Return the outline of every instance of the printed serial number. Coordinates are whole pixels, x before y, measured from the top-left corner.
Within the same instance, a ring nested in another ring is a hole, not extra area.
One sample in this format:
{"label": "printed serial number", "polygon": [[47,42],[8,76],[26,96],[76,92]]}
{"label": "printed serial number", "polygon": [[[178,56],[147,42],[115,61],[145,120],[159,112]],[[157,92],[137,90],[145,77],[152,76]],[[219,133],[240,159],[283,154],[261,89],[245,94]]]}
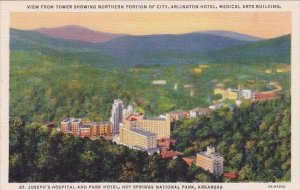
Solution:
{"label": "printed serial number", "polygon": [[286,188],[285,185],[268,185],[268,188],[273,188],[276,189],[274,188],[279,189]]}

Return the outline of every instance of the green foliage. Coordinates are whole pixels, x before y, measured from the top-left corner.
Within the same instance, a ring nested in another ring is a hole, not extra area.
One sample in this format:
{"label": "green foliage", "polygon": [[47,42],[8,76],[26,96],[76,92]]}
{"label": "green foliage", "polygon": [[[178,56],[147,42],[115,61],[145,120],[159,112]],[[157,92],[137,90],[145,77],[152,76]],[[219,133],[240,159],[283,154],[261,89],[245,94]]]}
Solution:
{"label": "green foliage", "polygon": [[[224,172],[235,171],[239,176],[238,181],[260,181],[264,182],[283,181],[290,181],[291,144],[290,96],[285,98],[263,102],[256,102],[252,103],[246,102],[232,111],[226,108],[215,111],[210,117],[201,117],[197,119],[188,119],[177,123],[176,128],[172,131],[172,135],[177,141],[175,148],[180,151],[189,156],[195,155],[195,152],[190,151],[191,146],[197,147],[197,151],[205,149],[205,147],[211,144],[216,145],[218,151],[224,156]],[[195,177],[200,180],[206,180],[202,173]]]}
{"label": "green foliage", "polygon": [[[277,81],[283,88],[281,92],[284,96],[290,93],[290,72],[265,74],[265,69],[283,67],[290,68],[290,35],[249,45],[200,54],[196,52],[154,52],[140,56],[139,60],[122,64],[116,59],[85,45],[77,46],[75,42],[65,42],[46,40],[44,45],[36,41],[45,40],[42,36],[35,36],[28,32],[25,39],[19,39],[17,33],[13,33],[18,41],[28,40],[25,47],[14,44],[10,56],[10,125],[10,139],[9,178],[11,182],[65,182],[82,181],[97,182],[122,181],[126,182],[137,181],[153,182],[176,181],[220,181],[194,165],[189,168],[179,156],[176,160],[164,160],[158,155],[149,156],[145,153],[131,150],[122,146],[115,145],[102,139],[93,141],[62,134],[55,130],[49,130],[39,124],[53,121],[59,124],[61,120],[67,117],[85,117],[91,120],[108,120],[113,99],[120,98],[127,104],[132,102],[147,115],[158,115],[174,109],[189,109],[199,106],[206,107],[219,97],[213,95],[213,88],[218,82],[232,88],[239,85],[256,90],[264,90],[270,81]],[[216,144],[218,149],[225,156],[225,170],[238,172],[241,181],[290,181],[290,134],[291,113],[289,98],[279,101],[257,103],[245,102],[232,112],[227,107],[214,113],[210,116],[174,122],[172,136],[177,139],[176,149],[181,151],[186,155],[191,155],[211,144]],[[203,63],[210,65],[199,74],[190,71]],[[152,85],[152,80],[167,80],[167,85]],[[182,87],[186,84],[192,84],[196,96],[190,97],[191,89]],[[151,63],[138,62],[144,59]],[[174,89],[174,84],[178,84],[178,90]],[[59,44],[63,47],[58,47],[52,44]]]}
{"label": "green foliage", "polygon": [[[118,182],[154,182],[187,181],[197,180],[195,176],[202,172],[202,171],[189,167],[181,157],[168,160],[162,159],[160,155],[156,153],[150,156],[145,152],[132,150],[124,146],[118,145],[103,139],[93,140],[62,134],[55,129],[49,129],[38,124],[25,125],[20,119],[12,119],[10,123],[11,132],[10,137],[9,178],[10,182]],[[203,175],[211,175],[204,173]]]}

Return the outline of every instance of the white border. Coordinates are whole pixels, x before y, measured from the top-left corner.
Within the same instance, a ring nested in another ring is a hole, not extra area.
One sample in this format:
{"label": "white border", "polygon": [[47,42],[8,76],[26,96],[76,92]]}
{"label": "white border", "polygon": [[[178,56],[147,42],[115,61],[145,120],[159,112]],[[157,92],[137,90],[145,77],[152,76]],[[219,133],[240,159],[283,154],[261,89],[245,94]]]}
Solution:
{"label": "white border", "polygon": [[[8,125],[9,101],[9,32],[9,18],[10,12],[26,12],[28,11],[26,7],[27,4],[75,4],[149,4],[181,4],[179,3],[188,4],[227,4],[280,4],[283,8],[280,10],[268,9],[237,9],[217,10],[223,12],[239,12],[243,11],[247,12],[260,11],[264,12],[273,11],[288,11],[292,12],[292,55],[291,57],[292,79],[291,85],[292,99],[292,175],[291,182],[287,183],[212,183],[215,185],[221,185],[223,189],[228,189],[232,190],[237,189],[255,189],[259,190],[272,189],[283,189],[296,190],[300,189],[300,176],[299,178],[300,169],[300,113],[299,109],[300,105],[300,92],[299,90],[300,72],[300,1],[281,2],[271,1],[236,1],[232,2],[222,1],[205,2],[189,1],[147,1],[136,1],[132,2],[126,1],[102,1],[75,1],[71,2],[65,1],[53,1],[49,2],[33,1],[13,1],[9,2],[0,1],[0,12],[1,16],[0,23],[0,30],[1,43],[0,54],[1,58],[0,67],[0,83],[1,87],[0,106],[0,140],[1,144],[0,151],[0,189],[6,190],[15,189],[19,189],[19,185],[23,185],[28,186],[28,183],[8,183],[8,155],[9,129]],[[34,183],[34,185],[46,185],[43,189],[48,189],[48,184],[51,188],[52,185],[78,185],[78,183],[58,183],[54,184],[48,183]],[[131,10],[135,12],[171,12],[170,10],[159,9],[154,9],[150,10]],[[198,11],[205,12],[216,12],[216,10],[191,10],[172,10],[172,12],[194,12]],[[116,185],[121,188],[125,184],[134,186],[134,183],[97,183],[97,185],[103,185],[107,184],[112,185]],[[130,12],[130,10],[91,10],[91,12]],[[284,185],[286,188],[268,188],[268,185]],[[72,10],[68,12],[89,12],[89,10]],[[192,183],[196,187],[199,185],[208,185],[211,183]],[[66,12],[61,10],[49,10],[46,12]],[[41,10],[30,10],[30,12],[41,12]],[[80,183],[80,185],[90,185],[87,183]],[[178,185],[189,184],[187,183],[178,183]],[[140,186],[147,183],[139,183]],[[174,183],[163,183],[169,185]],[[155,188],[155,183],[151,183]]]}

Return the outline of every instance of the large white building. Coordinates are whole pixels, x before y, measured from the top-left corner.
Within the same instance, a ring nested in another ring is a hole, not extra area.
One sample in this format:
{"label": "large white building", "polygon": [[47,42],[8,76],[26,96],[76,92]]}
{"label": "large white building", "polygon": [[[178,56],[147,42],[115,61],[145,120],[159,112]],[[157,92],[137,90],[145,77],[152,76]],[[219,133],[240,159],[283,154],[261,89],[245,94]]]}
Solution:
{"label": "large white building", "polygon": [[123,108],[124,110],[123,102],[121,100],[117,99],[115,100],[114,101],[114,102],[112,106],[111,115],[110,122],[111,120],[112,126],[112,131],[113,135],[118,134],[119,132],[119,128],[121,121],[122,123],[123,117]]}
{"label": "large white building", "polygon": [[123,119],[124,119],[129,116],[135,112],[135,109],[133,105],[128,105],[126,109],[123,110]]}
{"label": "large white building", "polygon": [[204,169],[205,170],[207,170],[217,176],[221,176],[223,173],[223,164],[224,158],[220,155],[221,154],[216,152],[214,147],[210,146],[208,146],[207,149],[207,151],[197,153],[196,160],[196,165]]}

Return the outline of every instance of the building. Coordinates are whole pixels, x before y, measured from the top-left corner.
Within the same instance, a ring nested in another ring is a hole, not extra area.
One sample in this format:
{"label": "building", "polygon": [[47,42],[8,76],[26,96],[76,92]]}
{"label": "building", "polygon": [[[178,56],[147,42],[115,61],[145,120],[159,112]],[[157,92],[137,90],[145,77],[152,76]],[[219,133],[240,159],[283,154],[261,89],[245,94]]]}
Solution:
{"label": "building", "polygon": [[129,116],[135,112],[135,109],[133,105],[128,105],[126,109],[123,110],[123,119]]}
{"label": "building", "polygon": [[223,173],[223,163],[224,159],[223,158],[220,154],[216,152],[214,147],[210,146],[208,148],[207,146],[207,151],[197,153],[196,158],[196,165],[204,169],[205,170],[207,170],[217,176],[221,176]]}
{"label": "building", "polygon": [[78,118],[68,118],[64,120],[61,123],[60,131],[63,133],[70,134],[77,136],[84,137],[93,137],[106,136],[110,136],[112,133],[112,126],[110,122],[91,122],[83,121],[82,119]]}
{"label": "building", "polygon": [[110,122],[95,122],[91,123],[91,136],[97,137],[98,136],[104,136],[111,135],[112,133],[112,126]]}
{"label": "building", "polygon": [[137,126],[146,131],[148,131],[157,134],[157,139],[166,138],[170,138],[171,125],[170,114],[166,114],[166,116],[165,118],[159,117],[154,117],[144,118],[140,120],[137,120]]}
{"label": "building", "polygon": [[238,100],[239,98],[239,90],[238,89],[234,89],[228,88],[226,92],[227,92],[227,97],[226,95],[225,99],[235,100]]}
{"label": "building", "polygon": [[174,111],[172,111],[168,113],[170,115],[170,119],[171,121],[175,121],[180,120],[185,118],[189,118],[190,116],[189,117],[189,113],[188,111],[176,110]]}
{"label": "building", "polygon": [[111,115],[110,122],[111,120],[112,126],[112,131],[113,135],[118,134],[119,132],[119,126],[123,119],[123,107],[124,109],[123,102],[121,100],[117,99],[115,100],[114,101],[114,102],[112,106]]}
{"label": "building", "polygon": [[79,135],[81,137],[90,137],[91,135],[91,126],[93,125],[89,124],[84,124],[80,126]]}
{"label": "building", "polygon": [[144,115],[140,113],[136,113],[134,114],[133,114],[124,119],[123,124],[124,126],[128,128],[130,127],[134,127],[157,134],[157,139],[166,138],[170,138],[171,122],[170,118],[170,114],[166,114],[166,116],[162,117],[150,117],[148,118],[144,117]]}
{"label": "building", "polygon": [[253,94],[252,90],[248,89],[244,89],[239,92],[240,94],[239,95],[240,99],[251,99],[252,97],[252,92]]}
{"label": "building", "polygon": [[148,131],[143,130],[136,127],[124,126],[121,124],[119,136],[119,142],[131,148],[135,148],[140,150],[144,150],[147,151],[151,149],[157,149],[157,135]]}
{"label": "building", "polygon": [[221,95],[223,99],[237,100],[244,99],[251,99],[252,97],[252,90],[248,89],[240,89],[240,87],[237,88],[239,89],[234,89],[230,88],[226,89],[222,86],[217,86],[214,90],[214,95],[219,94]]}
{"label": "building", "polygon": [[197,117],[203,115],[209,115],[211,112],[211,110],[207,108],[206,108],[197,107],[189,111],[189,116],[192,118]]}
{"label": "building", "polygon": [[163,159],[174,159],[181,155],[182,155],[182,153],[175,151],[171,151],[173,150],[169,151],[161,151],[160,154]]}
{"label": "building", "polygon": [[234,172],[226,172],[228,173],[224,173],[224,177],[230,180],[233,180],[237,178],[237,174]]}
{"label": "building", "polygon": [[167,138],[166,138],[162,138],[157,140],[157,144],[161,151],[162,150],[169,150],[173,144],[174,146],[176,142],[176,140]]}
{"label": "building", "polygon": [[279,96],[276,92],[260,92],[262,93],[257,92],[255,93],[253,93],[252,99],[255,100],[268,100],[276,98],[280,97]]}
{"label": "building", "polygon": [[80,126],[82,123],[81,119],[79,118],[68,118],[64,120],[61,123],[60,131],[63,133],[67,133],[72,134],[78,136],[79,136],[79,130]]}

